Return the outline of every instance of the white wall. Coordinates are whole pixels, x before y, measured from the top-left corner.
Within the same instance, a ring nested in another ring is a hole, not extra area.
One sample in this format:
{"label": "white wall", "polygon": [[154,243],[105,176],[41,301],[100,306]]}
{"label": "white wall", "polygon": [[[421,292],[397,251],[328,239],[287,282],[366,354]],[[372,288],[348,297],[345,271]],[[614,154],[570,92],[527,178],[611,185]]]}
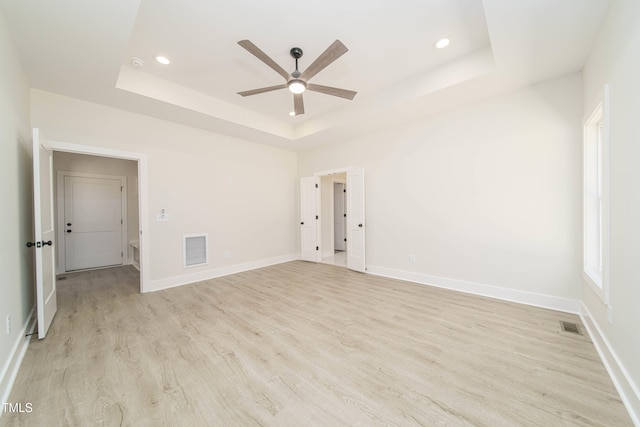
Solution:
{"label": "white wall", "polygon": [[[13,45],[2,14],[0,14],[0,186],[0,224],[4,224],[0,246],[0,402],[6,402],[6,394],[19,355],[24,329],[34,305],[33,249],[28,249],[24,244],[33,239],[32,216],[32,201],[31,132],[29,118],[29,90],[28,83]],[[12,326],[10,335],[5,332],[5,320],[10,314]]]}
{"label": "white wall", "polygon": [[609,350],[616,355],[621,368],[626,371],[626,378],[631,384],[628,406],[635,408],[636,422],[640,423],[640,319],[640,272],[638,268],[640,257],[640,57],[640,2],[633,0],[614,0],[584,69],[584,86],[585,114],[594,106],[604,85],[608,83],[610,90],[610,302],[612,309],[612,323],[607,322],[607,308],[586,283],[583,287],[583,299],[588,312],[609,345]]}
{"label": "white wall", "polygon": [[[337,141],[301,154],[299,158],[299,176],[309,176],[315,172],[351,166],[364,167],[366,180],[366,252],[369,271],[493,295],[534,303],[577,311],[581,294],[581,76],[574,74],[466,107],[349,141]],[[416,263],[408,262],[411,254],[416,255]],[[539,301],[538,295],[550,296]]]}
{"label": "white wall", "polygon": [[[138,192],[137,188],[138,178],[138,166],[136,161],[110,158],[106,157],[62,152],[54,152],[54,156],[53,165],[55,178],[59,171],[66,172],[75,172],[106,175],[123,176],[127,178],[127,237],[126,242],[133,240],[138,240],[139,223],[138,218],[139,213],[138,206]],[[125,251],[125,264],[127,261],[128,255]],[[56,187],[56,198],[57,196],[57,185]],[[58,271],[64,271],[64,268]]]}
{"label": "white wall", "polygon": [[[146,154],[148,161],[149,230],[143,230],[150,239],[150,248],[141,248],[150,252],[150,290],[173,286],[257,266],[296,258],[296,193],[297,159],[295,153],[244,141],[217,134],[45,92],[31,90],[32,125],[41,128],[50,140]],[[210,265],[183,269],[183,235],[208,233],[210,254]],[[169,222],[158,222],[155,217],[165,208],[169,215]]]}

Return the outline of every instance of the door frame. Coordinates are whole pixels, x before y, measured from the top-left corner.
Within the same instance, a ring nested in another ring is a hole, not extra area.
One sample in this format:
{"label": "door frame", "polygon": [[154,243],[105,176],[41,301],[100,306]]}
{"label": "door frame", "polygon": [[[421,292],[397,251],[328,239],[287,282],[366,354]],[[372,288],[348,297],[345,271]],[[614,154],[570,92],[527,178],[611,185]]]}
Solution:
{"label": "door frame", "polygon": [[149,289],[150,267],[149,222],[148,189],[148,162],[146,154],[112,149],[94,146],[90,146],[50,140],[49,145],[54,152],[56,151],[105,157],[137,161],[138,165],[138,195],[139,217],[139,227],[140,275],[140,292],[145,293]]}
{"label": "door frame", "polygon": [[56,178],[56,188],[57,196],[56,205],[58,252],[58,264],[56,269],[58,274],[66,273],[66,245],[64,231],[65,194],[64,178],[67,176],[74,177],[119,180],[122,188],[121,195],[121,216],[122,220],[121,235],[121,251],[123,254],[122,265],[126,265],[126,260],[129,260],[128,252],[128,235],[127,176],[85,173],[81,172],[58,171]]}
{"label": "door frame", "polygon": [[[340,183],[346,185],[346,172],[339,172],[326,175],[320,178],[320,203],[318,207],[318,211],[320,215],[320,246],[322,250],[321,259],[332,256],[335,251],[335,184]],[[330,185],[326,186],[328,188],[325,201],[328,205],[325,210],[325,212],[330,212],[330,216],[328,219],[323,213],[322,196],[322,192],[325,188],[322,184],[323,178],[324,177],[340,174],[344,174],[344,180],[336,178],[329,179]],[[328,229],[327,235],[331,237],[328,242],[328,246],[323,247],[323,240],[322,229],[323,223]],[[346,213],[346,199],[344,205]],[[345,230],[345,239],[346,237],[346,228]]]}
{"label": "door frame", "polygon": [[346,178],[344,182],[337,180],[332,180],[332,193],[331,198],[332,202],[331,211],[333,212],[334,216],[333,220],[330,222],[332,230],[331,229],[331,234],[333,237],[333,251],[336,252],[336,241],[335,237],[336,231],[336,220],[335,216],[336,206],[336,185],[343,185],[343,190],[341,195],[342,199],[343,214],[342,225],[343,230],[342,231],[344,240],[343,241],[344,250],[346,253],[346,247],[347,225],[345,218],[346,218],[346,210],[347,204],[345,192],[346,190]]}
{"label": "door frame", "polygon": [[[347,167],[339,168],[330,170],[315,172],[312,176],[317,177],[321,180],[322,177],[327,176],[345,173],[346,174],[355,170],[354,166],[349,166]],[[323,221],[321,217],[321,219],[318,223],[318,233],[319,239],[318,243],[320,247],[320,254],[322,255],[323,251],[322,242],[322,225]],[[317,211],[322,213],[322,197],[319,197],[319,203],[317,207]],[[347,260],[347,266],[348,264],[349,242],[347,239],[347,248],[346,252]],[[330,202],[333,209],[333,197],[330,197]],[[331,187],[332,196],[333,196],[333,183]],[[331,246],[333,246],[333,240],[331,240]],[[347,197],[346,203],[348,203],[348,199]],[[333,218],[330,222],[333,223]],[[366,234],[366,227],[364,231]],[[346,191],[349,191],[348,187]]]}

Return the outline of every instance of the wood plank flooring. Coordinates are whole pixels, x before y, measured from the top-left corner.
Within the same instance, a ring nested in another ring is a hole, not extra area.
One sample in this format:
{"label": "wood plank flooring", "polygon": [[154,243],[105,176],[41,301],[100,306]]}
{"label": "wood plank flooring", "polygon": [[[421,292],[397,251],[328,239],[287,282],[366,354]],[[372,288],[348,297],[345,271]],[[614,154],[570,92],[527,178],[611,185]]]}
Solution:
{"label": "wood plank flooring", "polygon": [[0,426],[343,426],[561,426],[626,426],[633,425],[589,338],[561,331],[560,320],[581,323],[577,316],[357,273],[330,265],[292,262],[150,294],[138,294],[138,273],[132,266],[70,274],[58,286],[59,309],[47,339],[31,341],[9,402],[32,403],[31,413],[5,413],[0,419]]}

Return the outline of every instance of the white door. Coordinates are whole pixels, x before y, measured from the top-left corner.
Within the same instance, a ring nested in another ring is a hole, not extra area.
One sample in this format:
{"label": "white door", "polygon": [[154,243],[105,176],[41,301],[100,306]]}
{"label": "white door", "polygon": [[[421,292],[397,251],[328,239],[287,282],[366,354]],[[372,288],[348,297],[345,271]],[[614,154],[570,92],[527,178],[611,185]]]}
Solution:
{"label": "white door", "polygon": [[300,221],[301,229],[301,254],[300,259],[308,261],[317,262],[321,261],[319,242],[319,233],[320,229],[318,212],[320,191],[319,186],[320,181],[318,177],[307,177],[301,179],[300,188],[300,201],[301,205],[300,209],[301,215]]}
{"label": "white door", "polygon": [[347,172],[347,241],[347,268],[364,273],[366,269],[365,262],[365,214],[364,169],[358,169]]}
{"label": "white door", "polygon": [[122,233],[123,224],[122,209],[122,181],[118,179],[93,178],[74,176],[64,176],[64,225],[65,247],[65,271],[119,265],[123,264]]}
{"label": "white door", "polygon": [[342,251],[346,250],[346,204],[345,183],[334,183],[334,249]]}
{"label": "white door", "polygon": [[55,259],[53,243],[55,234],[54,223],[53,196],[53,181],[52,152],[48,147],[46,141],[40,134],[39,129],[33,128],[33,175],[34,197],[34,216],[36,275],[36,291],[38,338],[44,339],[57,310],[57,299],[55,269]]}

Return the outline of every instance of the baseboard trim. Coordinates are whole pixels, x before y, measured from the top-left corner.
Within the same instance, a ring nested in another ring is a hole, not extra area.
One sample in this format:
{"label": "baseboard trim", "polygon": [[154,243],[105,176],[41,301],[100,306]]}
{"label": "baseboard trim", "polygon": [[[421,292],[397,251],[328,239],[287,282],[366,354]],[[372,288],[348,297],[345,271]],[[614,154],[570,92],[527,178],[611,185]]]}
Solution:
{"label": "baseboard trim", "polygon": [[150,281],[148,288],[144,292],[150,292],[162,290],[185,285],[216,278],[247,271],[279,264],[291,261],[298,259],[298,254],[289,254],[287,255],[270,258],[218,268],[169,278]]}
{"label": "baseboard trim", "polygon": [[[8,402],[9,396],[23,359],[29,344],[31,337],[27,335],[32,333],[35,329],[36,322],[35,313],[35,305],[29,315],[22,329],[17,336],[17,339],[3,368],[0,377],[0,402]],[[0,418],[4,412],[0,409]]]}
{"label": "baseboard trim", "polygon": [[600,328],[593,318],[587,307],[582,303],[580,317],[606,369],[633,421],[636,426],[640,426],[640,390],[634,382],[626,369],[611,346]]}
{"label": "baseboard trim", "polygon": [[576,314],[580,314],[580,300],[557,297],[504,288],[478,283],[458,280],[405,271],[375,266],[367,266],[367,273],[390,278],[408,281],[420,284],[442,288],[466,293],[488,297],[512,302]]}

